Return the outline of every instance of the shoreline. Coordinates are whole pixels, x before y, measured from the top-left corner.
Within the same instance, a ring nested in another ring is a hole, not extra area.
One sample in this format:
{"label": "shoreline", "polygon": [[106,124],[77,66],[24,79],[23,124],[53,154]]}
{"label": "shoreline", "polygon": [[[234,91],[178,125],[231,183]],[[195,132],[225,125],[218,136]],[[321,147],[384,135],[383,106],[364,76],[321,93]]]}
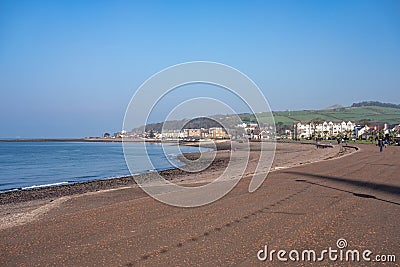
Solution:
{"label": "shoreline", "polygon": [[[90,181],[77,182],[64,184],[63,182],[55,183],[48,186],[40,185],[36,187],[25,189],[11,189],[6,191],[0,192],[0,205],[24,202],[34,200],[43,200],[84,193],[116,188],[124,186],[137,186],[134,176],[138,176],[146,178],[148,176],[153,172],[157,172],[165,177],[169,180],[174,180],[174,177],[188,174],[178,168],[172,167],[170,168],[156,171],[156,170],[137,174],[118,177],[103,178]],[[177,156],[177,158],[184,163],[182,159],[190,157],[196,158],[199,153],[185,153]],[[230,149],[230,146],[225,143],[217,143],[216,150],[219,151]],[[204,144],[204,147],[211,148],[208,144]],[[184,144],[186,145],[197,146],[193,144]]]}
{"label": "shoreline", "polygon": [[87,138],[52,138],[36,139],[32,138],[28,139],[0,139],[0,143],[16,143],[35,142],[39,143],[44,142],[123,142],[121,141],[128,142],[141,142],[145,141],[146,142],[157,143],[162,141],[154,140],[145,140],[141,139],[125,138],[126,139],[120,138],[111,138],[93,137],[89,137]]}
{"label": "shoreline", "polygon": [[[49,138],[37,139],[33,138],[21,139],[0,139],[0,143],[22,143],[31,142],[35,143],[56,142],[106,142],[104,143],[113,142],[121,143],[124,142],[136,142],[157,143],[171,143],[175,144],[180,143],[187,144],[194,143],[198,143],[198,141],[194,141],[175,139],[168,139],[164,140],[154,139],[132,138],[114,138],[92,137],[86,137],[84,138]],[[229,139],[218,139],[212,141],[219,142],[225,142]],[[209,142],[207,139],[201,142]]]}
{"label": "shoreline", "polygon": [[[0,194],[0,205],[14,204],[36,200],[50,200],[61,197],[91,192],[95,192],[103,190],[114,189],[121,187],[135,187],[137,185],[133,177],[140,176],[141,179],[145,179],[151,175],[151,172],[141,174],[124,176],[122,177],[102,179],[77,183],[65,184],[21,190],[7,191]],[[174,168],[158,171],[158,173],[165,177],[167,180],[175,182],[191,182],[195,181],[195,177],[199,176],[203,177],[225,168],[228,164],[229,158],[227,155],[230,150],[231,146],[227,141],[223,143],[217,143],[216,152],[217,158],[205,169],[199,172],[197,176],[195,174],[186,172],[178,168]],[[302,149],[297,151],[297,153],[325,153],[322,157],[314,159],[307,158],[302,161],[287,162],[283,161],[275,163],[276,166],[271,166],[270,172],[301,165],[314,163],[319,161],[335,159],[350,154],[349,150],[356,151],[356,147],[350,147],[343,152],[337,151],[336,153],[332,148],[324,149]],[[178,159],[185,163],[185,159],[197,159],[199,153],[186,153],[178,156]],[[253,143],[255,148],[251,148],[251,154],[257,154],[257,143]],[[303,147],[305,145],[309,148],[309,144],[288,144]],[[288,155],[293,154],[292,151],[287,151]],[[282,144],[283,148],[287,144]],[[197,144],[189,144],[194,146]],[[284,152],[277,152],[282,154]]]}

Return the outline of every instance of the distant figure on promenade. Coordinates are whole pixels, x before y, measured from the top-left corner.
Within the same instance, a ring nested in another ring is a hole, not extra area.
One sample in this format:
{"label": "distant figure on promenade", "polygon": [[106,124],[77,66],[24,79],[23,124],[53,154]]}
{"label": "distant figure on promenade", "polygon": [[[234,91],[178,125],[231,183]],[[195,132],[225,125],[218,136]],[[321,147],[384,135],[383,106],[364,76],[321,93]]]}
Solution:
{"label": "distant figure on promenade", "polygon": [[384,146],[386,149],[388,145],[388,141],[386,139],[384,142]]}
{"label": "distant figure on promenade", "polygon": [[384,140],[380,139],[378,140],[378,144],[380,148],[380,152],[382,152],[383,146],[383,141]]}

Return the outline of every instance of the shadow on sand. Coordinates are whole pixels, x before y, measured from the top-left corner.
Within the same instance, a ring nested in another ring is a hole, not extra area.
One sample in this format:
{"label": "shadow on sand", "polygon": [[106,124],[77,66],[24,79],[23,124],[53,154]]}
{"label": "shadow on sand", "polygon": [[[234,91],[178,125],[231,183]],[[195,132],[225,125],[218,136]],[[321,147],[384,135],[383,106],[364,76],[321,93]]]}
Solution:
{"label": "shadow on sand", "polygon": [[[392,194],[398,196],[400,195],[400,187],[392,185],[382,184],[371,182],[361,181],[336,177],[321,175],[292,171],[287,171],[284,173],[288,173],[298,175],[305,177],[317,178],[318,179],[332,181],[347,184],[353,185],[362,188],[367,188],[376,191]],[[297,179],[296,182],[302,182],[314,185],[331,189],[344,192],[349,193],[357,197],[373,199],[397,205],[400,205],[400,203],[395,202],[379,198],[373,195],[356,192],[351,191],[338,188],[332,186],[324,185],[310,181],[305,180],[301,179]]]}

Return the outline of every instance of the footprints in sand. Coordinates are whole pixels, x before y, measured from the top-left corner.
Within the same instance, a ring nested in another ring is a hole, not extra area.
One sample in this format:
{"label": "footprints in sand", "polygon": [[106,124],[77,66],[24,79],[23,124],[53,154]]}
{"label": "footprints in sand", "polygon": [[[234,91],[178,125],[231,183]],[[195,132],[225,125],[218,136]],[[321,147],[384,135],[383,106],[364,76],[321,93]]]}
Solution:
{"label": "footprints in sand", "polygon": [[[273,203],[259,209],[234,220],[226,223],[223,225],[209,230],[197,236],[192,237],[182,241],[175,244],[172,244],[168,247],[163,247],[157,250],[150,254],[145,254],[140,257],[139,261],[145,261],[152,257],[162,254],[164,254],[172,250],[181,248],[185,246],[185,244],[189,244],[193,242],[202,242],[208,237],[212,235],[218,234],[235,226],[236,224],[245,223],[249,221],[253,218],[259,216],[263,216],[263,214],[267,212],[272,207],[281,205],[296,196],[308,190],[311,186],[309,185],[304,188]],[[134,266],[136,261],[125,264],[127,266]]]}

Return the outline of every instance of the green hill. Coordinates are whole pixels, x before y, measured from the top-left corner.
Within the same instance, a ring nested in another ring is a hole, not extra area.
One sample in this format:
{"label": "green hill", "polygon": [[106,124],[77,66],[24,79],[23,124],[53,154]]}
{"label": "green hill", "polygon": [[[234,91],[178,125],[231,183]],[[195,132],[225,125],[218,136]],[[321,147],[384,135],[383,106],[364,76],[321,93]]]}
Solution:
{"label": "green hill", "polygon": [[297,121],[305,122],[317,119],[317,120],[336,121],[349,121],[347,120],[359,122],[365,121],[376,122],[386,122],[390,124],[400,124],[400,109],[398,108],[385,107],[373,106],[363,106],[361,107],[345,107],[333,109],[315,110],[290,111],[283,111],[273,112],[275,120],[275,123],[281,122],[284,124],[292,124]]}
{"label": "green hill", "polygon": [[[292,127],[293,123],[298,122],[308,122],[312,120],[327,121],[350,121],[362,124],[367,124],[371,122],[385,122],[389,124],[400,124],[400,108],[376,106],[363,106],[353,107],[342,107],[319,110],[285,111],[279,111],[273,112],[275,123],[279,129]],[[186,128],[214,127],[214,124],[210,124],[210,120],[199,119],[189,124],[187,120],[176,121],[177,120],[160,123],[154,123],[146,125],[146,130],[160,131],[164,124],[165,129],[180,129],[184,124]],[[227,115],[215,115],[214,117],[230,128],[240,123],[235,116]],[[268,113],[258,113],[257,115],[261,124],[271,122],[271,118]],[[239,114],[239,116],[243,122],[256,122],[254,114]],[[143,129],[143,125],[141,128],[136,129]]]}

